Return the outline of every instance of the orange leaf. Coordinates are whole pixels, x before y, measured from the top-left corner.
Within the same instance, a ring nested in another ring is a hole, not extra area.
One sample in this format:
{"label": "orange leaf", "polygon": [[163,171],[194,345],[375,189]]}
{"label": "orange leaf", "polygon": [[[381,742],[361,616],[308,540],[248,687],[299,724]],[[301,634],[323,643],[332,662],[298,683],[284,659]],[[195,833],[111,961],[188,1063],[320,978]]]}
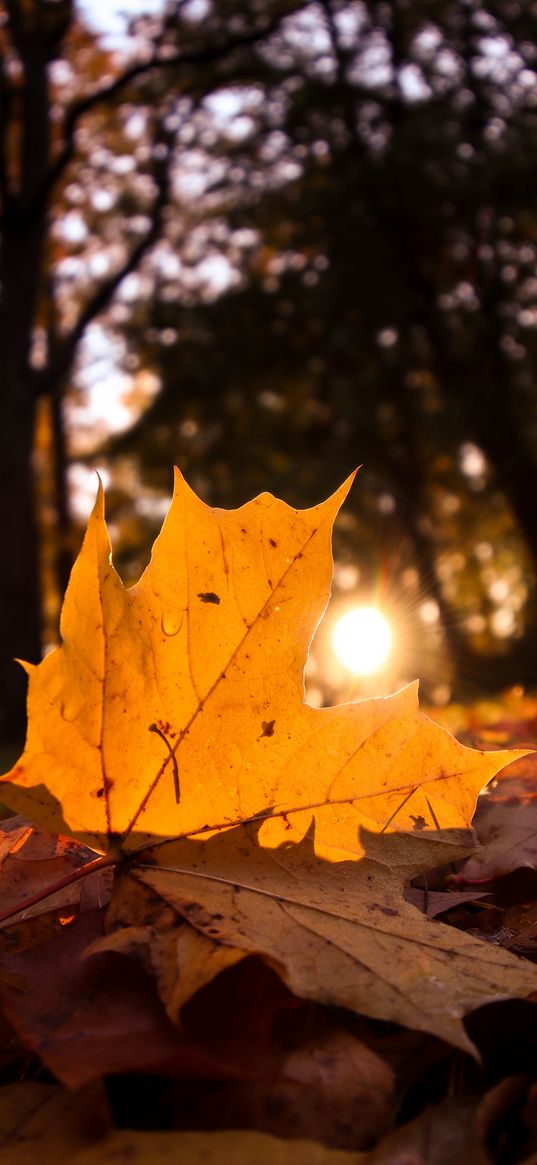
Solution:
{"label": "orange leaf", "polygon": [[157,975],[168,1014],[174,1018],[187,997],[250,952],[262,956],[299,996],[331,1003],[435,1033],[472,1051],[460,1018],[470,1010],[492,1000],[536,991],[537,971],[512,956],[425,918],[402,898],[405,881],[418,872],[468,854],[468,828],[478,791],[496,772],[521,752],[481,752],[464,746],[419,712],[415,684],[390,697],[316,710],[304,704],[303,671],[308,645],[328,599],[332,566],[330,546],[332,524],[351,479],[323,504],[300,512],[265,493],[234,512],[211,509],[194,495],[178,472],[173,503],[140,583],[126,591],[112,565],[101,490],[67,591],[62,616],[63,645],[29,672],[29,729],[24,755],[4,780],[1,798],[48,830],[70,833],[116,860],[129,856],[136,878],[149,884],[195,932],[176,944],[173,967],[167,942]]}
{"label": "orange leaf", "polygon": [[174,499],[146,571],[137,585],[126,591],[112,565],[101,488],[66,595],[61,622],[63,645],[36,667],[29,666],[29,733],[22,760],[6,776],[5,800],[46,829],[72,834],[97,849],[136,848],[146,839],[194,835],[236,824],[257,814],[268,816],[260,841],[271,846],[300,839],[315,816],[317,853],[336,860],[362,856],[359,830],[412,829],[417,817],[432,829],[467,827],[478,791],[516,752],[483,753],[465,747],[419,713],[415,685],[391,697],[317,710],[304,704],[303,671],[308,645],[328,599],[332,566],[330,543],[332,523],[352,479],[323,504],[300,512],[265,493],[234,512],[211,509],[196,497],[177,472]]}

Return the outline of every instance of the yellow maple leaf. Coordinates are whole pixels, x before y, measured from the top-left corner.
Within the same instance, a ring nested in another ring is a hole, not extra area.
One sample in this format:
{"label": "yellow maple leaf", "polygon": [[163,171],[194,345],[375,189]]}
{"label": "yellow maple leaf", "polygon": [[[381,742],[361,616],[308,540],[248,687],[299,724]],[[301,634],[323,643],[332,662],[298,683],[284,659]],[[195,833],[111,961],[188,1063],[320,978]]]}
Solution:
{"label": "yellow maple leaf", "polygon": [[359,830],[411,829],[418,815],[432,828],[468,827],[478,791],[517,752],[479,752],[462,746],[419,712],[415,684],[390,697],[316,710],[304,704],[303,670],[309,643],[328,600],[332,567],[330,529],[352,478],[323,504],[299,512],[266,493],[234,511],[213,510],[196,497],[177,471],[174,499],[146,571],[136,586],[126,590],[112,564],[101,488],[66,595],[61,620],[62,645],[37,666],[29,666],[28,733],[23,757],[3,779],[9,786],[1,795],[11,806],[48,830],[72,834],[103,852],[120,842],[125,851],[157,837],[188,836],[234,825],[255,815],[267,815],[259,840],[267,846],[301,839],[315,816],[317,853],[335,860],[363,854]]}
{"label": "yellow maple leaf", "polygon": [[[163,1000],[174,1022],[185,1000],[224,968],[253,953],[269,961],[297,994],[431,1031],[471,1051],[461,1018],[470,1010],[492,1000],[537,991],[537,970],[524,962],[425,917],[403,899],[403,884],[418,872],[468,854],[470,822],[477,793],[497,771],[521,752],[482,752],[465,747],[418,711],[416,684],[390,697],[316,710],[304,704],[303,669],[309,643],[328,600],[332,567],[330,529],[351,480],[323,504],[300,512],[265,493],[234,512],[212,509],[197,499],[178,472],[173,502],[140,583],[126,591],[112,565],[101,490],[67,591],[61,620],[62,645],[29,673],[29,728],[23,757],[3,779],[2,799],[47,830],[70,833],[124,865],[123,885],[144,882],[175,910],[181,928],[177,937],[130,920],[128,886],[122,935],[112,932],[94,947],[130,951],[147,943]],[[426,824],[422,832],[411,832],[418,816]]]}

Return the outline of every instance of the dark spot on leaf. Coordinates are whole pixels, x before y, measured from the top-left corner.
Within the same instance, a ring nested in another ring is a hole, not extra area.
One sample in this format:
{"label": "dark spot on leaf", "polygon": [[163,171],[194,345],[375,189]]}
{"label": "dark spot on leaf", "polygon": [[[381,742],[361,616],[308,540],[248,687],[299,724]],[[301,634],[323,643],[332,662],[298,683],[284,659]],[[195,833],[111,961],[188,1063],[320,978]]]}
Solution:
{"label": "dark spot on leaf", "polygon": [[215,921],[224,919],[224,915],[220,913],[216,913],[212,916]]}
{"label": "dark spot on leaf", "polygon": [[427,823],[422,815],[415,815],[411,814],[410,816],[414,823],[413,827],[416,831],[420,831],[427,828]]}
{"label": "dark spot on leaf", "polygon": [[392,908],[384,906],[378,907],[384,915],[391,916],[398,916],[398,911]]}
{"label": "dark spot on leaf", "polygon": [[220,596],[213,592],[201,592],[196,596],[204,603],[220,604]]}
{"label": "dark spot on leaf", "polygon": [[101,788],[97,790],[96,796],[99,798],[101,798],[104,794],[104,788]]}
{"label": "dark spot on leaf", "polygon": [[276,542],[273,538],[269,538],[269,544],[274,548],[276,548],[278,545],[277,540]]}
{"label": "dark spot on leaf", "polygon": [[262,737],[272,737],[274,734],[275,725],[276,721],[275,719],[268,721],[262,721],[261,724],[262,731],[261,734]]}

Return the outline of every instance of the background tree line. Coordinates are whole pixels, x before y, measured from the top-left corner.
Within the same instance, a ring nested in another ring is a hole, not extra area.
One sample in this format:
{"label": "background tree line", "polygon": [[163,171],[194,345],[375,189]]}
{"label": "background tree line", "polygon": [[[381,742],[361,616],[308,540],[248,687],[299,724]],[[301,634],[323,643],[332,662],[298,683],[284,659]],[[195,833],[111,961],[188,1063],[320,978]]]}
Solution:
{"label": "background tree line", "polygon": [[[378,3],[178,0],[138,19],[113,44],[86,12],[63,0],[3,0],[0,34],[1,351],[0,502],[5,557],[0,582],[0,692],[4,736],[21,732],[24,683],[11,658],[37,659],[56,618],[55,596],[63,589],[79,535],[68,468],[99,465],[111,475],[110,512],[126,577],[136,576],[161,517],[174,460],[209,502],[234,506],[267,486],[298,505],[314,503],[359,462],[365,466],[337,536],[340,585],[379,590],[407,624],[408,667],[434,682],[445,673],[453,690],[532,680],[535,649],[536,479],[537,23],[533,6],[513,0],[483,4],[448,0]],[[114,418],[121,393],[130,424],[117,433]]]}

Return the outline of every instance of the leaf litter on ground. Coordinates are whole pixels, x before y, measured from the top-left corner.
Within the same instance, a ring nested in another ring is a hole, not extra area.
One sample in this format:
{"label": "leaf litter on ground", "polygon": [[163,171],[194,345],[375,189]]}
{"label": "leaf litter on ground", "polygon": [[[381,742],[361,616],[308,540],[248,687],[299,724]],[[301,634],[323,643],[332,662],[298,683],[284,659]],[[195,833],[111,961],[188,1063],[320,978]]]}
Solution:
{"label": "leaf litter on ground", "polygon": [[[481,751],[460,744],[419,711],[415,685],[389,697],[316,710],[304,704],[303,669],[309,643],[330,594],[332,523],[350,483],[321,505],[300,512],[265,494],[235,511],[212,510],[195,496],[178,473],[172,506],[140,583],[126,591],[111,563],[101,490],[68,588],[62,615],[62,646],[29,672],[28,733],[23,757],[3,779],[1,799],[42,829],[91,850],[96,877],[116,868],[110,908],[83,901],[78,888],[69,899],[52,900],[39,922],[27,916],[4,928],[0,970],[4,1012],[21,1043],[70,1086],[134,1069],[165,1074],[241,1071],[184,1033],[184,1012],[197,998],[262,961],[302,1006],[331,1006],[432,1034],[467,1052],[474,1047],[462,1020],[469,1012],[502,999],[529,996],[537,990],[537,972],[531,963],[435,920],[404,899],[405,886],[420,873],[468,857],[476,847],[469,827],[478,791],[521,750]],[[290,1060],[311,1066],[327,1054],[319,1034]],[[43,888],[38,869],[29,871],[27,898],[38,898]],[[112,965],[126,975],[123,999],[114,991]],[[302,1068],[302,1104],[311,1083]],[[8,840],[5,861],[17,860]],[[59,921],[57,907],[75,912]]]}

